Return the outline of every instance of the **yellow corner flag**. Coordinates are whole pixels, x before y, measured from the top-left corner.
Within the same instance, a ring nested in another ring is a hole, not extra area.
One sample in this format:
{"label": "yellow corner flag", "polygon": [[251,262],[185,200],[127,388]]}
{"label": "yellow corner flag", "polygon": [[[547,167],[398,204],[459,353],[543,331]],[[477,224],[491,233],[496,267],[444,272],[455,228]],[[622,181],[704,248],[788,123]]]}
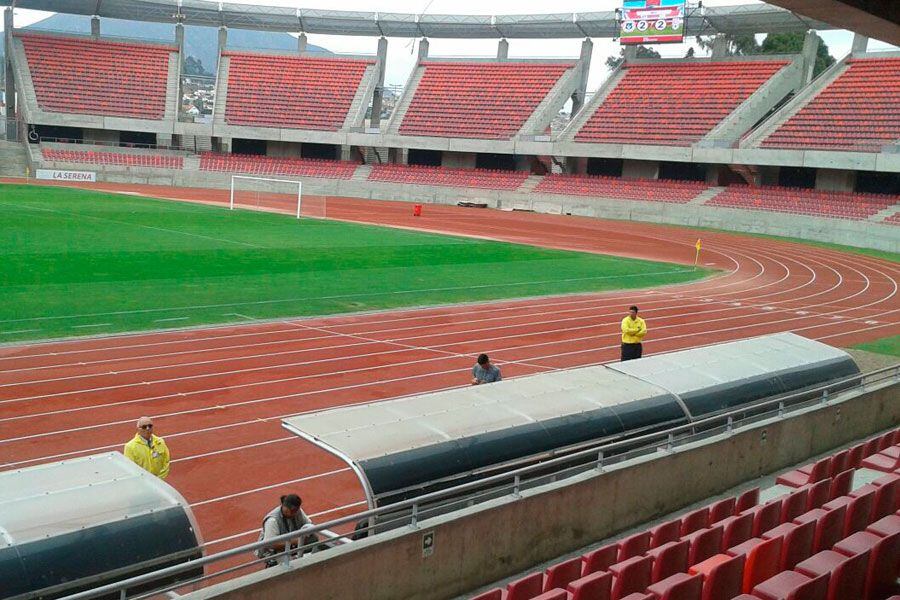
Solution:
{"label": "yellow corner flag", "polygon": [[694,267],[695,267],[695,269],[699,262],[699,257],[702,245],[701,243],[701,239],[698,238],[698,239],[695,245],[695,250],[696,248]]}

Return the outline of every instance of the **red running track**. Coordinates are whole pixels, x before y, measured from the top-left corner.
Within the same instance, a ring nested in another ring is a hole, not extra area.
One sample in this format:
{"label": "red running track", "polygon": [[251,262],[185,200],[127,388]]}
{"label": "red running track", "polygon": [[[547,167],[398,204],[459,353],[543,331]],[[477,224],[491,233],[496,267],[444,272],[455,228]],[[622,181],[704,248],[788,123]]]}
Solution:
{"label": "red running track", "polygon": [[[253,540],[263,514],[288,490],[304,496],[304,508],[320,522],[363,509],[363,494],[351,472],[335,459],[286,433],[280,426],[280,418],[302,412],[463,385],[476,353],[489,352],[508,377],[616,360],[618,352],[618,322],[628,304],[639,304],[650,328],[645,351],[655,353],[787,330],[840,347],[899,333],[898,263],[798,244],[703,231],[703,263],[722,269],[723,275],[699,282],[651,290],[588,294],[217,327],[0,347],[0,470],[117,449],[133,435],[133,423],[140,415],[151,415],[174,455],[170,482],[188,498],[212,552]],[[428,206],[423,217],[413,218],[408,204],[328,198],[330,217],[487,237],[525,243],[691,264],[697,232],[673,227],[572,217]],[[224,201],[223,191],[117,186],[124,190],[193,201]]]}

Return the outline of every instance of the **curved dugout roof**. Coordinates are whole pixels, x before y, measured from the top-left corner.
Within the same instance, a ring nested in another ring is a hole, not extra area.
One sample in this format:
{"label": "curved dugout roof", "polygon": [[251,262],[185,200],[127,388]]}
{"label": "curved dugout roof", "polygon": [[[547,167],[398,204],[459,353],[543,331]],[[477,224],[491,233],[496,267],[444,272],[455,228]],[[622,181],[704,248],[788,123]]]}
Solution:
{"label": "curved dugout roof", "polygon": [[[193,25],[274,31],[363,36],[456,38],[614,38],[619,34],[615,11],[521,15],[442,15],[309,9],[251,5],[203,0],[0,0],[0,6],[132,20],[171,23],[179,21]],[[810,29],[827,30],[836,28],[826,23],[800,17],[789,11],[764,4],[712,7],[693,11],[686,20],[685,35],[694,35],[798,32]]]}
{"label": "curved dugout roof", "polygon": [[495,467],[583,443],[635,436],[649,430],[674,426],[764,398],[860,373],[849,355],[832,347],[788,332],[648,357],[623,363],[536,374],[517,379],[311,413],[283,419],[284,427],[346,461],[354,470],[365,488],[370,506],[405,491],[476,474],[488,467]]}
{"label": "curved dugout roof", "polygon": [[692,417],[696,419],[754,401],[859,373],[858,367],[847,353],[828,345],[787,332],[697,348],[650,356],[640,360],[608,365],[611,369],[640,378],[666,389],[680,397]]}
{"label": "curved dugout roof", "polygon": [[473,386],[302,415],[282,420],[285,428],[343,458],[357,471],[372,506],[378,496],[441,479],[466,475],[476,470],[590,440],[609,438],[686,421],[685,412],[674,395],[658,387],[601,366],[596,366],[534,375],[487,385]]}

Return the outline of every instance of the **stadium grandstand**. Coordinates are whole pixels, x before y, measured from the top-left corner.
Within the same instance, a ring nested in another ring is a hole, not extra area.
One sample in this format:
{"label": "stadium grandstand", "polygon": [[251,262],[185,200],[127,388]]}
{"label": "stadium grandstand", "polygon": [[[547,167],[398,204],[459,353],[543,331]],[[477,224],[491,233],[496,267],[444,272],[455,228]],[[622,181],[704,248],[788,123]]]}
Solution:
{"label": "stadium grandstand", "polygon": [[[685,0],[616,0],[597,12],[505,15],[414,14],[291,8],[202,0],[0,0],[4,12],[5,140],[0,141],[0,251],[7,252],[0,288],[9,303],[0,315],[0,600],[181,598],[185,600],[392,599],[552,600],[900,600],[900,50],[870,50],[869,35],[897,44],[900,16],[851,0],[827,0],[831,13],[789,0],[718,7]],[[218,41],[206,105],[188,94],[186,27],[214,27]],[[19,8],[90,18],[90,33],[37,30],[17,23]],[[580,40],[579,54],[561,58],[510,57],[510,46],[524,40]],[[414,39],[415,61],[399,94],[389,97],[387,48]],[[650,326],[645,357],[625,361],[627,307],[636,302]],[[428,39],[495,40],[496,54],[464,58],[432,54]],[[106,35],[103,23],[115,19],[171,28],[170,42]],[[785,53],[734,54],[734,40],[797,35],[798,47]],[[233,40],[239,30],[296,36],[297,50],[242,48]],[[820,31],[852,31],[851,51],[819,69]],[[364,40],[353,55],[308,50],[307,35],[342,35]],[[654,58],[638,48],[703,36],[703,53]],[[137,444],[167,465],[162,473],[119,453],[137,419]],[[479,386],[473,361],[483,351],[503,369],[503,380]],[[621,40],[621,59],[596,65],[593,40]],[[165,437],[173,450],[170,470],[150,431]],[[263,518],[281,516],[274,540]],[[607,76],[592,90],[588,78],[601,70]]]}

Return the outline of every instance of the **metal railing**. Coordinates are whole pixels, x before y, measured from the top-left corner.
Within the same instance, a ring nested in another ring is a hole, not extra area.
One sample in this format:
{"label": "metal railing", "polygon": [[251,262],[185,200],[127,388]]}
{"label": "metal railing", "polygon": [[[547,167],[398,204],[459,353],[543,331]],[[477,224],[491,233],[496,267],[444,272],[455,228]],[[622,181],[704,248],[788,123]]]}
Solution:
{"label": "metal railing", "polygon": [[[614,442],[564,450],[540,462],[377,508],[332,520],[305,530],[302,535],[317,534],[327,540],[298,546],[289,546],[299,533],[293,532],[262,542],[249,543],[228,550],[68,596],[63,600],[83,600],[115,594],[122,600],[129,597],[138,599],[193,586],[272,560],[285,567],[290,564],[292,555],[315,550],[317,546],[346,544],[351,540],[330,530],[382,517],[376,524],[356,528],[355,535],[407,526],[417,528],[420,521],[435,515],[474,505],[485,500],[506,496],[514,500],[520,498],[523,491],[590,471],[603,472],[605,468],[645,455],[672,452],[679,446],[720,435],[730,435],[747,426],[772,418],[783,418],[810,407],[838,404],[842,395],[900,384],[900,363],[890,367],[851,376],[796,392],[745,405],[682,425]],[[289,545],[284,551],[262,558],[256,558],[186,581],[180,581],[131,596],[126,592],[133,587],[146,590],[148,585],[176,577],[180,574],[266,549],[273,544]],[[13,600],[40,597],[41,590]]]}
{"label": "metal railing", "polygon": [[176,145],[152,144],[135,143],[104,140],[78,139],[54,137],[39,137],[37,143],[59,143],[66,144],[89,145],[127,149],[161,150],[192,152],[192,151],[184,147]]}

